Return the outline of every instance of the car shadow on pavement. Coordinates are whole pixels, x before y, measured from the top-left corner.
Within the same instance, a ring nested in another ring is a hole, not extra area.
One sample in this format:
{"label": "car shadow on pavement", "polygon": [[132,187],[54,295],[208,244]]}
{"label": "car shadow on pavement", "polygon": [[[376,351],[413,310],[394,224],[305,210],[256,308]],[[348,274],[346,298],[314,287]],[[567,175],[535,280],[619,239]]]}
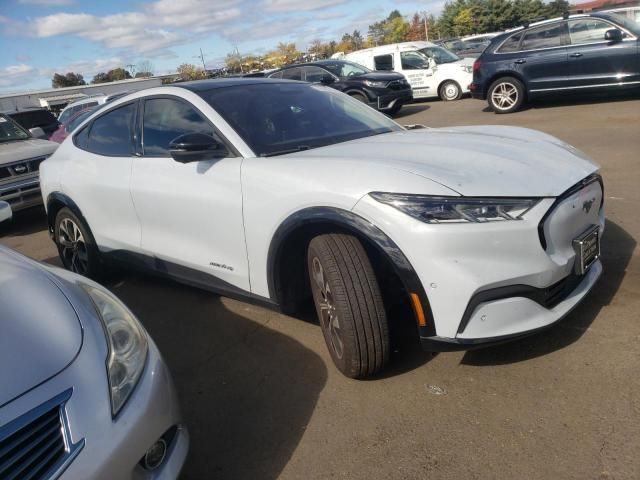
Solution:
{"label": "car shadow on pavement", "polygon": [[463,364],[479,366],[487,366],[514,363],[545,355],[563,348],[579,340],[588,329],[599,313],[602,308],[610,304],[624,279],[626,271],[636,245],[635,239],[621,227],[615,223],[607,220],[602,242],[602,260],[604,268],[603,274],[594,288],[581,304],[563,320],[556,325],[538,334],[515,341],[490,348],[474,350],[466,353],[462,360]]}
{"label": "car shadow on pavement", "polygon": [[43,206],[39,206],[13,213],[13,219],[9,222],[0,224],[0,237],[8,233],[14,236],[24,236],[33,234],[47,229],[47,217]]}
{"label": "car shadow on pavement", "polygon": [[[612,103],[640,99],[640,88],[612,91],[592,92],[588,93],[584,92],[566,92],[561,95],[555,95],[546,97],[542,97],[531,102],[527,108],[537,109],[541,109],[566,106],[587,105],[606,103]],[[603,119],[607,117],[603,111]]]}
{"label": "car shadow on pavement", "polygon": [[413,104],[404,105],[397,114],[393,115],[393,119],[397,121],[402,118],[411,115],[416,114],[427,110],[431,107],[428,105],[411,103]]}
{"label": "car shadow on pavement", "polygon": [[265,326],[277,313],[217,296],[211,293],[154,277],[123,273],[126,280],[116,280],[109,286],[136,314],[155,341],[172,373],[191,438],[190,452],[180,479],[276,479],[286,465],[302,437],[327,378],[327,372],[323,359],[297,341]]}

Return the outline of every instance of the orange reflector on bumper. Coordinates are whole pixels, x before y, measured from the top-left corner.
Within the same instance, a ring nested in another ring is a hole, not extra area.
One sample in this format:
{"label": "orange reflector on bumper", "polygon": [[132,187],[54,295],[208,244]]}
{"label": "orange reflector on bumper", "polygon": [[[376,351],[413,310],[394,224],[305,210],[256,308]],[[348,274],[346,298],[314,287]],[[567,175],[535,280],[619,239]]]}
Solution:
{"label": "orange reflector on bumper", "polygon": [[410,294],[417,321],[419,326],[423,327],[426,326],[426,318],[419,297],[415,292]]}

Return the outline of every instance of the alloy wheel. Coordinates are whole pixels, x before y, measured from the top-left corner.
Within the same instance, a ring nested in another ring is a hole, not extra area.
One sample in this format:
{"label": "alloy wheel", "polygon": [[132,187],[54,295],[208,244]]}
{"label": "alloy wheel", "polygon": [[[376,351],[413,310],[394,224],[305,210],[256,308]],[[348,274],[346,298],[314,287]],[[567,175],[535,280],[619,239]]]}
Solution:
{"label": "alloy wheel", "polygon": [[497,85],[491,93],[491,100],[494,107],[500,110],[508,110],[518,103],[519,95],[518,90],[516,86],[510,83],[505,82]]}
{"label": "alloy wheel", "polygon": [[59,225],[58,234],[58,245],[60,246],[61,256],[66,267],[76,273],[83,275],[87,274],[89,266],[89,259],[87,247],[83,234],[77,224],[69,218],[64,218]]}
{"label": "alloy wheel", "polygon": [[344,344],[341,337],[340,321],[330,286],[326,278],[324,270],[318,258],[314,257],[312,261],[312,277],[318,289],[319,294],[318,303],[322,326],[327,333],[333,350],[337,358],[341,359],[344,351]]}

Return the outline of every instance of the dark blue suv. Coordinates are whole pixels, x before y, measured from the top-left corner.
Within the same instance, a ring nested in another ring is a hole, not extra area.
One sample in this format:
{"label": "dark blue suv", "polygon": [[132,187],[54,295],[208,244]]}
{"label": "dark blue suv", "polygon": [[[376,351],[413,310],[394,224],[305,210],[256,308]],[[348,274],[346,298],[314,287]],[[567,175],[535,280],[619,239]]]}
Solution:
{"label": "dark blue suv", "polygon": [[595,13],[541,22],[510,31],[495,38],[473,65],[473,82],[470,87],[473,98],[486,99],[495,113],[510,113],[519,109],[523,103],[540,95],[564,91],[619,88],[626,86],[640,86],[640,24],[615,14]]}

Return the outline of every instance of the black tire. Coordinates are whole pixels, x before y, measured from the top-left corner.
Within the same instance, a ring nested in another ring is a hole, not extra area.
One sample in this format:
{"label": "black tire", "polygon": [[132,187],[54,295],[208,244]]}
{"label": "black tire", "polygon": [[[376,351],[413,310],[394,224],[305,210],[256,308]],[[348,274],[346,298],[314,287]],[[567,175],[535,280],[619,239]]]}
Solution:
{"label": "black tire", "polygon": [[65,207],[60,210],[56,216],[54,228],[54,240],[57,247],[60,258],[65,268],[75,273],[95,279],[99,279],[102,275],[102,270],[99,252],[96,246],[95,241],[88,226],[69,209]]}
{"label": "black tire", "polygon": [[352,378],[362,378],[375,375],[388,363],[390,352],[390,344],[387,320],[383,301],[375,275],[367,254],[358,239],[350,235],[342,234],[325,234],[314,238],[310,243],[308,250],[308,266],[311,288],[319,320],[328,349],[337,368],[346,376]]}
{"label": "black tire", "polygon": [[441,85],[439,89],[439,96],[441,100],[446,101],[452,101],[459,100],[462,96],[462,90],[459,84],[452,80],[448,80]]}
{"label": "black tire", "polygon": [[350,93],[349,95],[353,98],[363,103],[368,104],[369,102],[367,97],[366,96],[366,95],[359,93]]}
{"label": "black tire", "polygon": [[522,82],[516,78],[512,77],[502,77],[493,82],[489,88],[487,96],[488,103],[491,109],[497,114],[502,114],[513,113],[520,109],[524,102],[526,93],[525,88]]}

